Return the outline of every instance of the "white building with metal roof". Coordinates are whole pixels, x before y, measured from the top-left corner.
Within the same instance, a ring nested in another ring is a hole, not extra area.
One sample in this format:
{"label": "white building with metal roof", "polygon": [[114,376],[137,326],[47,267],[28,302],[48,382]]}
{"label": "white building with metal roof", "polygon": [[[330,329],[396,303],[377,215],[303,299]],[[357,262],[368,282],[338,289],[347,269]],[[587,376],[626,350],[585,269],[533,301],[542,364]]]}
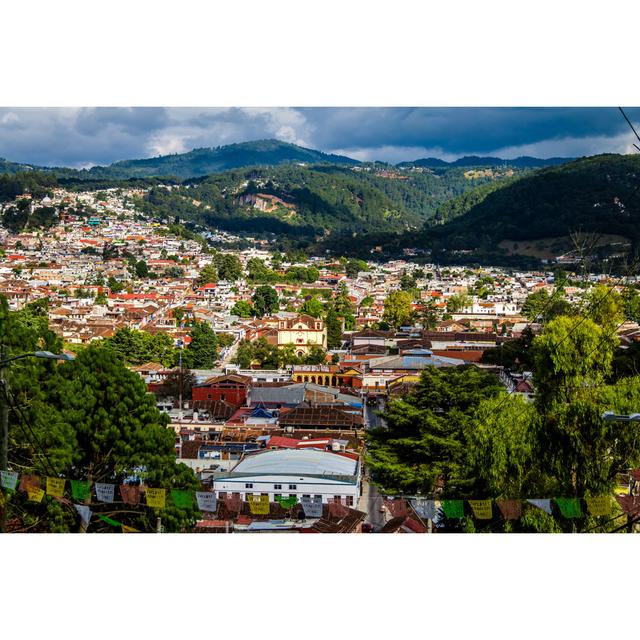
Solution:
{"label": "white building with metal roof", "polygon": [[298,449],[266,450],[246,455],[230,472],[215,478],[213,488],[218,498],[224,498],[228,495],[236,495],[245,501],[248,494],[261,495],[269,495],[270,502],[275,501],[277,496],[285,498],[292,496],[300,498],[308,496],[317,499],[319,495],[324,503],[331,502],[338,498],[349,507],[357,505],[360,494],[360,461],[342,454],[317,449]]}

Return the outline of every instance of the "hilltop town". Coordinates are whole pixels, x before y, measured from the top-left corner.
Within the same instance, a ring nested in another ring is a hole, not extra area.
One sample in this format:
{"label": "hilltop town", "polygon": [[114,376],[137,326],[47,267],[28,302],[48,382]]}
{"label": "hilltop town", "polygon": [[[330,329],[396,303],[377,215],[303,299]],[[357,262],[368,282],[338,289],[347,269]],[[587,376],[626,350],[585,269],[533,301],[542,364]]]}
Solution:
{"label": "hilltop town", "polygon": [[[48,220],[42,227],[16,233],[0,228],[0,292],[14,312],[43,302],[50,328],[62,341],[70,357],[98,341],[110,345],[142,380],[175,433],[175,454],[217,498],[220,509],[197,523],[197,531],[299,530],[310,527],[317,531],[432,531],[432,522],[407,501],[380,497],[364,465],[366,431],[385,427],[382,415],[389,399],[409,394],[427,368],[473,367],[496,374],[506,389],[530,402],[536,391],[531,372],[491,356],[501,348],[541,329],[527,302],[558,291],[557,273],[446,266],[412,262],[410,251],[404,260],[380,262],[280,254],[268,242],[219,231],[190,231],[178,221],[149,219],[135,206],[145,190],[123,188],[75,192],[58,187],[42,198],[24,193],[2,207],[5,222],[11,214]],[[610,281],[593,273],[562,283],[561,302],[579,305],[595,284]],[[307,509],[318,517],[298,521],[280,504],[289,500],[318,500]],[[629,321],[618,328],[629,344],[638,336],[638,325]],[[262,512],[248,505],[254,494],[267,496],[271,507]],[[266,199],[253,198],[253,206],[264,207]],[[241,239],[250,248],[236,249]]]}

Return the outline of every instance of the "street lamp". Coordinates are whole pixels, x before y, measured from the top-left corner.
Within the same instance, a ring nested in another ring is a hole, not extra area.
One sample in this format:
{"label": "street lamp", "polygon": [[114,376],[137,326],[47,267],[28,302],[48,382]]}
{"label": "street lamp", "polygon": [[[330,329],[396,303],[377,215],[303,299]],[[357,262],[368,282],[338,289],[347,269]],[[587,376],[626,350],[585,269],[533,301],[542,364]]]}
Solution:
{"label": "street lamp", "polygon": [[[0,470],[4,471],[8,471],[8,386],[6,378],[7,365],[15,361],[32,357],[41,359],[69,361],[74,360],[73,356],[66,354],[55,354],[49,351],[37,351],[10,357],[5,357],[6,352],[3,346],[1,350],[2,359],[0,359],[0,421],[2,429],[2,434],[0,444]],[[4,515],[0,520],[0,531],[4,531],[5,526]]]}

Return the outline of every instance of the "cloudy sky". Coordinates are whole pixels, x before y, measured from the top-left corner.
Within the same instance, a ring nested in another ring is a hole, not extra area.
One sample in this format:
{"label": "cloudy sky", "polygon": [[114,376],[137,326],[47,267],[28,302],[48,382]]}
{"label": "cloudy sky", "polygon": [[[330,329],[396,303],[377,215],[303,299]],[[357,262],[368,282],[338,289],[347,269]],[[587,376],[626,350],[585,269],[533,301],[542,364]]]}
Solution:
{"label": "cloudy sky", "polygon": [[[428,156],[451,160],[464,155],[490,155],[511,158],[521,155],[574,157],[606,152],[630,153],[635,138],[617,108],[251,108],[0,108],[0,157],[13,161],[44,165],[84,167],[126,159],[147,157],[264,138],[275,138],[328,152],[341,153],[362,160],[406,161]],[[640,124],[640,108],[627,108],[626,112],[634,123]]]}

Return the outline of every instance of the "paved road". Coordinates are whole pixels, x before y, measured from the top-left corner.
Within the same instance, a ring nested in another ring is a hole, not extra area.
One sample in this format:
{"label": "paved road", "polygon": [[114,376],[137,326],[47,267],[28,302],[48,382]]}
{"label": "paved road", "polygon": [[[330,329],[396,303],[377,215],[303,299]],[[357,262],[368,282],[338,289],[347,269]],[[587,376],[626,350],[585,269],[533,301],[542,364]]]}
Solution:
{"label": "paved road", "polygon": [[220,368],[224,368],[226,365],[231,364],[233,359],[235,356],[240,340],[238,338],[230,347],[226,353],[224,358],[220,360],[220,365],[219,363]]}
{"label": "paved road", "polygon": [[363,477],[362,484],[363,492],[358,505],[358,509],[367,513],[366,522],[372,524],[375,532],[379,531],[385,523],[385,514],[379,511],[382,504],[382,500],[374,484],[370,483],[366,477]]}

